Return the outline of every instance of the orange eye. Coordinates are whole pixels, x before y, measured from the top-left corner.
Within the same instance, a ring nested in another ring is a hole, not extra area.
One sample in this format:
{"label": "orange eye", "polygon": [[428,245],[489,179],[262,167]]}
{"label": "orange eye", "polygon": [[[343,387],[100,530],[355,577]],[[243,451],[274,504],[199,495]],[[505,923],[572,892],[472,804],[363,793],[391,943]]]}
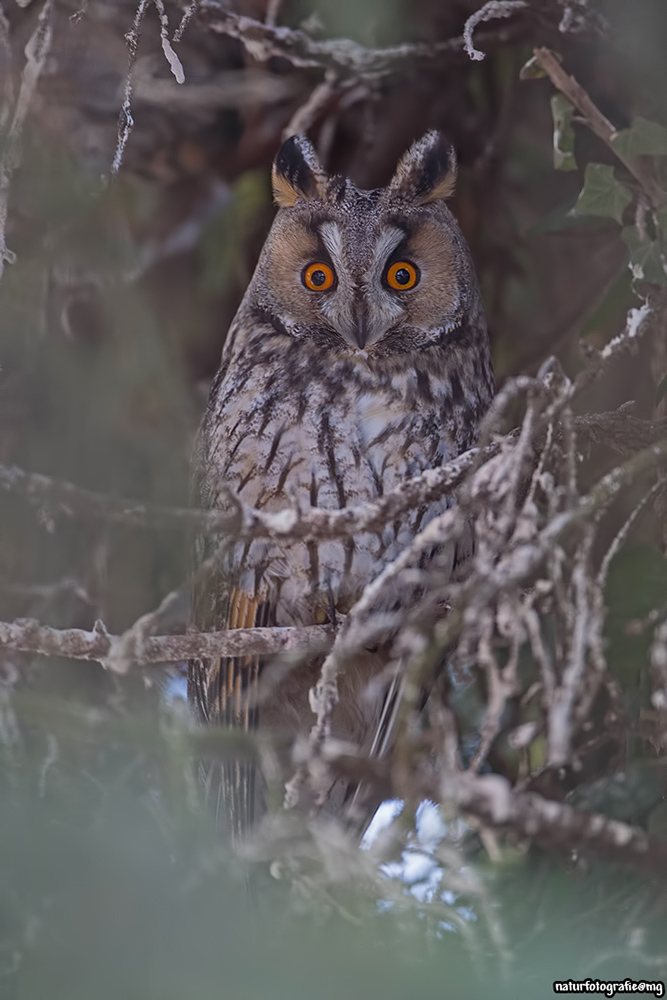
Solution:
{"label": "orange eye", "polygon": [[407,261],[399,260],[390,265],[386,273],[386,282],[392,289],[399,290],[408,290],[415,287],[419,280],[420,276],[419,272],[416,266]]}
{"label": "orange eye", "polygon": [[335,283],[335,275],[333,270],[328,264],[321,262],[316,262],[306,267],[303,273],[302,278],[303,283],[309,290],[316,291],[325,291],[330,289]]}

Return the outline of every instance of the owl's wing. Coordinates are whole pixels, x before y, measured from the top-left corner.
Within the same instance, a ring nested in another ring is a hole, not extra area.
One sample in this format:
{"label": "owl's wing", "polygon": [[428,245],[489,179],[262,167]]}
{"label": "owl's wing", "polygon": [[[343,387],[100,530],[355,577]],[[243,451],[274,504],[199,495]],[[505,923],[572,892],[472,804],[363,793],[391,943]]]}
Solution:
{"label": "owl's wing", "polygon": [[[233,726],[248,732],[257,726],[257,691],[260,669],[260,657],[252,656],[222,657],[215,659],[198,659],[191,661],[191,671],[189,675],[190,700],[202,722]],[[194,626],[208,630],[265,627],[271,623],[272,616],[270,604],[228,584],[211,596],[213,606],[223,607],[222,613],[211,617],[194,614]]]}
{"label": "owl's wing", "polygon": [[[200,721],[248,732],[256,729],[258,721],[258,690],[261,662],[256,655],[212,659],[198,658],[188,662],[188,697]],[[260,808],[263,796],[258,775],[258,766],[248,747],[232,745],[221,762],[201,764],[200,774],[206,789],[206,798],[214,804],[218,825],[230,834],[233,842],[237,843],[253,824]],[[272,616],[269,603],[228,585],[226,590],[217,586],[208,592],[208,600],[202,596],[209,611],[222,607],[224,616],[203,627],[215,629],[265,627],[270,624]],[[195,622],[199,627],[212,617],[207,616]]]}
{"label": "owl's wing", "polygon": [[[199,722],[250,732],[258,725],[258,690],[261,662],[259,657],[251,655],[238,657],[196,658],[188,662],[188,699]],[[221,763],[201,763],[200,770],[208,800],[213,802],[220,827],[228,829],[233,841],[238,841],[253,823],[262,794],[257,775],[258,768],[247,746],[232,747]],[[232,572],[220,561],[213,572],[196,582],[193,591],[191,626],[195,630],[208,631],[267,626],[272,623],[273,613],[270,603],[236,586]],[[195,444],[193,494],[197,503],[203,507],[218,507],[221,500],[207,482],[203,440],[201,432]],[[201,535],[195,542],[195,564],[198,568],[217,549],[218,541]]]}

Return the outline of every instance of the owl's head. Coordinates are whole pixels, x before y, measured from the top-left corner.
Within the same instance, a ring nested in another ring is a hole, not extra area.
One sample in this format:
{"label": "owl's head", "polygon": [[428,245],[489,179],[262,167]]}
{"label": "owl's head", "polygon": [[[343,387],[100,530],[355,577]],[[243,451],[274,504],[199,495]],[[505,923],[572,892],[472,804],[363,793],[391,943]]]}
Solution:
{"label": "owl's head", "polygon": [[273,168],[273,191],[279,209],[268,237],[250,289],[254,303],[283,332],[296,339],[315,340],[333,351],[379,356],[416,350],[462,335],[467,320],[478,330],[483,321],[479,291],[469,251],[454,217],[444,203],[455,187],[456,159],[452,147],[440,133],[430,131],[402,156],[391,182],[384,188],[371,191],[358,190],[349,179],[326,175],[310,142],[301,135],[288,139],[277,154]]}

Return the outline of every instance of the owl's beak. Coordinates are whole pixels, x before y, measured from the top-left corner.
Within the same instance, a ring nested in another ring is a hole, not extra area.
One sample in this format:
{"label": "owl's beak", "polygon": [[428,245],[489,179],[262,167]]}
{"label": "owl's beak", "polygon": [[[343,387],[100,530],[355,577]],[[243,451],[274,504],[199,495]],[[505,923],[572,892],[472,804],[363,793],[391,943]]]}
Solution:
{"label": "owl's beak", "polygon": [[365,346],[368,338],[368,316],[366,306],[363,301],[355,301],[353,308],[353,336],[356,343],[362,350]]}

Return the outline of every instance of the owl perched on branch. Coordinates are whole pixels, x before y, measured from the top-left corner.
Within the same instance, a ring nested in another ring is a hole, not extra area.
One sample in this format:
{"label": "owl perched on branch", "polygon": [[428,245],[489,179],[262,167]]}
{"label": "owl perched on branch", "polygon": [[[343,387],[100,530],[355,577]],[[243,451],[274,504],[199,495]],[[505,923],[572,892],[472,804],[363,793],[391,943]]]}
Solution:
{"label": "owl perched on branch", "polygon": [[[425,469],[442,465],[473,445],[495,388],[481,297],[468,247],[444,200],[455,190],[455,153],[441,134],[430,131],[404,154],[388,187],[371,191],[358,190],[348,178],[326,175],[308,139],[293,136],[278,151],[272,174],[274,196],[279,208],[249,287],[229,331],[198,438],[195,476],[199,502],[206,507],[224,507],[230,489],[247,504],[273,512],[292,506],[336,509],[374,499]],[[381,531],[339,541],[301,542],[285,546],[262,540],[231,544],[214,580],[209,579],[195,596],[194,625],[203,629],[322,623],[350,610],[368,584],[448,502],[444,497],[389,524]],[[313,725],[307,697],[320,664],[302,664],[257,698],[261,664],[249,658],[192,661],[189,667],[189,696],[201,720],[251,727],[260,723],[293,736]],[[381,666],[371,654],[342,677],[333,733],[368,748],[382,707],[363,697],[364,687]],[[249,823],[256,793],[250,764],[223,765],[222,800],[237,832]]]}

